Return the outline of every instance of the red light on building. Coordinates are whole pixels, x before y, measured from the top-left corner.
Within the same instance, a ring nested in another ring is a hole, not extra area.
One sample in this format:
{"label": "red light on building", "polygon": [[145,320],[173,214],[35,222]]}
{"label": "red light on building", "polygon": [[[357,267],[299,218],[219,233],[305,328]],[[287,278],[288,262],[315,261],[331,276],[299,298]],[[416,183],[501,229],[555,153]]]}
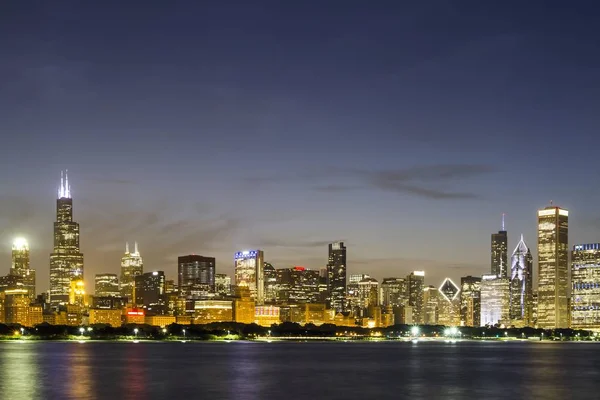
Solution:
{"label": "red light on building", "polygon": [[299,266],[295,266],[294,269],[296,271],[305,271],[306,269],[305,267]]}
{"label": "red light on building", "polygon": [[132,310],[127,312],[127,315],[132,316],[144,316],[144,312],[143,310],[139,311],[134,311]]}

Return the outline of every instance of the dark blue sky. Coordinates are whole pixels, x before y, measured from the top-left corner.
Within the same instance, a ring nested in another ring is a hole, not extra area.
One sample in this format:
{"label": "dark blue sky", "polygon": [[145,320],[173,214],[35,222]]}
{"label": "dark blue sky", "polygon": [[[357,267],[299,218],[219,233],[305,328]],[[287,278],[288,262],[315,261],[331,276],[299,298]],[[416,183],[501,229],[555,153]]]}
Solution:
{"label": "dark blue sky", "polygon": [[8,271],[11,239],[18,234],[29,238],[40,289],[46,289],[57,183],[61,169],[70,169],[76,218],[81,223],[87,280],[99,272],[117,272],[125,240],[138,241],[148,269],[163,269],[174,278],[177,255],[192,253],[217,256],[218,271],[231,273],[234,251],[260,247],[276,268],[297,265],[318,268],[326,264],[327,242],[340,239],[347,241],[350,273],[371,273],[374,277],[403,276],[415,269],[426,269],[427,283],[440,285],[442,278],[485,273],[489,270],[489,235],[500,228],[500,216],[505,211],[511,251],[522,232],[531,248],[535,248],[535,211],[552,200],[570,210],[570,243],[600,241],[600,192],[597,175],[600,80],[600,7],[593,2],[521,1],[490,2],[472,1],[367,2],[341,1],[288,2],[230,1],[145,1],[143,7],[135,2],[25,1],[5,3],[0,18],[0,161],[0,214],[1,272]]}

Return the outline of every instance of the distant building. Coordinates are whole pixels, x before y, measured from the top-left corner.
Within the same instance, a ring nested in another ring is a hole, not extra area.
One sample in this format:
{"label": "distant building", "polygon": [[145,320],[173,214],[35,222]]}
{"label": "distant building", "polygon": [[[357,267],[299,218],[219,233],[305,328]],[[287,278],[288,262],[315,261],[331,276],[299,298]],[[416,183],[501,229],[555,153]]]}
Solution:
{"label": "distant building", "polygon": [[423,317],[422,324],[429,325],[438,325],[439,317],[439,310],[440,298],[441,296],[439,290],[433,286],[427,286],[423,288],[423,304],[422,311]]}
{"label": "distant building", "polygon": [[580,329],[600,331],[600,243],[574,245],[571,258],[571,279],[572,283],[571,292],[571,327],[574,329]]}
{"label": "distant building", "polygon": [[54,249],[50,256],[50,304],[56,309],[60,306],[68,303],[72,280],[84,280],[84,260],[83,255],[80,251],[79,237],[80,235],[80,228],[78,223],[73,221],[73,201],[71,197],[70,186],[68,181],[68,177],[65,173],[64,180],[61,172],[61,181],[56,204],[56,221],[54,224]]}
{"label": "distant building", "polygon": [[330,244],[329,245],[329,249],[327,269],[327,276],[328,298],[329,307],[337,312],[344,311],[346,296],[347,253],[346,248],[343,242],[335,242]]}
{"label": "distant building", "polygon": [[233,301],[229,300],[195,300],[193,312],[194,324],[206,324],[216,322],[226,322],[233,321]]}
{"label": "distant building", "polygon": [[510,286],[510,308],[509,315],[512,325],[519,327],[532,326],[533,288],[533,261],[531,253],[524,241],[522,234],[521,238],[511,257]]}
{"label": "distant building", "polygon": [[568,258],[569,254],[568,239],[568,211],[558,207],[550,206],[538,211],[538,312],[537,323],[539,327],[547,329],[568,328],[569,324],[568,292],[569,288],[568,276],[569,268]]}
{"label": "distant building", "polygon": [[88,320],[90,325],[101,324],[106,324],[112,327],[120,327],[122,324],[122,310],[118,309],[103,309],[89,308],[89,318]]}
{"label": "distant building", "polygon": [[22,238],[18,238],[14,240],[12,248],[12,262],[9,275],[14,276],[18,276],[24,288],[28,290],[30,299],[33,300],[36,296],[36,277],[35,270],[30,267],[30,253],[29,246],[26,240]]}
{"label": "distant building", "polygon": [[231,296],[232,292],[231,288],[232,284],[231,277],[225,274],[215,274],[215,290],[218,295],[223,296]]}
{"label": "distant building", "polygon": [[135,278],[143,274],[143,260],[138,250],[137,242],[135,242],[134,252],[129,252],[129,245],[127,242],[125,253],[121,260],[120,290],[121,296],[127,298],[130,302],[134,302],[133,291],[135,283]]}
{"label": "distant building", "polygon": [[94,292],[95,296],[102,297],[120,297],[120,290],[118,278],[116,274],[111,274],[106,273],[102,274],[95,274],[95,288]]}
{"label": "distant building", "polygon": [[261,250],[253,250],[251,251],[244,251],[235,253],[234,257],[235,283],[237,287],[246,287],[249,289],[251,297],[256,303],[260,305],[264,304],[264,300],[265,296],[264,291],[264,252]]}
{"label": "distant building", "polygon": [[461,307],[461,325],[465,326],[476,327],[480,326],[481,308],[481,278],[479,277],[468,276],[461,278],[461,291],[460,295]]}
{"label": "distant building", "polygon": [[442,283],[438,289],[440,294],[439,301],[439,311],[438,324],[448,326],[458,326],[460,323],[460,289],[450,278],[446,278]]}
{"label": "distant building", "polygon": [[408,304],[412,309],[412,320],[414,324],[420,324],[424,323],[424,313],[423,290],[425,286],[424,281],[425,274],[424,271],[414,271],[406,277],[407,285]]}
{"label": "distant building", "polygon": [[367,277],[362,280],[358,283],[358,289],[359,305],[361,309],[363,317],[368,316],[369,318],[368,311],[369,307],[379,306],[379,284],[377,280],[371,277]]}
{"label": "distant building", "polygon": [[381,285],[381,302],[384,307],[392,306],[393,307],[402,305],[407,303],[407,284],[406,279],[402,278],[383,278]]}
{"label": "distant building", "polygon": [[508,249],[508,244],[507,231],[503,229],[497,233],[492,234],[491,239],[491,275],[495,275],[500,277],[507,278],[508,276]]}
{"label": "distant building", "polygon": [[319,271],[307,269],[303,267],[298,266],[296,267],[279,269],[275,270],[275,284],[272,288],[274,295],[275,301],[279,304],[315,303],[319,302],[321,295],[319,289],[320,276]]}
{"label": "distant building", "polygon": [[213,257],[207,257],[199,255],[188,255],[178,257],[178,283],[180,295],[184,297],[204,297],[215,292],[215,279],[216,259]]}
{"label": "distant building", "polygon": [[502,278],[495,275],[483,275],[481,283],[481,326],[493,326],[499,324],[507,324],[509,321],[509,280],[506,278]]}
{"label": "distant building", "polygon": [[135,285],[134,289],[135,297],[135,303],[138,307],[142,307],[145,311],[145,315],[161,315],[166,314],[167,308],[165,290],[165,276],[163,271],[153,271],[135,277]]}
{"label": "distant building", "polygon": [[255,306],[255,318],[254,323],[261,326],[265,327],[269,327],[274,324],[280,324],[280,307],[272,305],[264,305],[262,306]]}
{"label": "distant building", "polygon": [[4,310],[4,320],[6,324],[19,324],[23,326],[32,327],[43,322],[42,307],[39,305],[33,305],[30,303],[29,290],[25,289],[10,289],[12,290],[7,290],[2,293]]}
{"label": "distant building", "polygon": [[265,303],[275,303],[277,300],[277,295],[276,291],[277,283],[277,274],[275,269],[272,264],[265,262],[264,265],[264,281]]}

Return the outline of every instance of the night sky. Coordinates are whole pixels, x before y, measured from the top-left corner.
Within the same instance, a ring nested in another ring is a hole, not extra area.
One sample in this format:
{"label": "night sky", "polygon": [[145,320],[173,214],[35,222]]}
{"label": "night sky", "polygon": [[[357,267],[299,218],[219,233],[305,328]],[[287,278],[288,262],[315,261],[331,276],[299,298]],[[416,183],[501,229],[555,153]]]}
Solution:
{"label": "night sky", "polygon": [[217,257],[217,272],[232,273],[234,251],[259,248],[277,269],[297,265],[320,269],[327,261],[327,242],[343,239],[348,247],[348,273],[368,273],[376,278],[403,276],[416,269],[426,270],[426,283],[438,286],[443,278],[490,272],[490,233],[501,229],[501,214],[505,212],[511,252],[523,232],[530,247],[535,248],[536,210],[553,202],[570,210],[570,244],[600,242],[600,189],[598,183],[600,68],[600,6],[592,1],[376,1],[144,1],[23,1],[4,1],[0,13],[0,274],[9,272],[11,239],[19,234],[29,239],[39,291],[47,289],[56,195],[61,170],[69,169],[76,219],[81,225],[81,241],[89,290],[96,272],[118,272],[126,241],[138,241],[147,271],[161,269],[175,279],[177,256],[192,253]]}

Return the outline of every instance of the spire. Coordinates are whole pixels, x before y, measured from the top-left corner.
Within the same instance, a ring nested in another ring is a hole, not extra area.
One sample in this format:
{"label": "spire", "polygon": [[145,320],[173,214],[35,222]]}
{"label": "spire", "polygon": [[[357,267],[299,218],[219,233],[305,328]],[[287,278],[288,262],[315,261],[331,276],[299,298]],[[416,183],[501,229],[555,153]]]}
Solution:
{"label": "spire", "polygon": [[502,216],[502,231],[505,231],[505,213],[503,213]]}
{"label": "spire", "polygon": [[71,198],[70,189],[70,187],[68,181],[68,170],[66,170],[65,173],[65,197],[67,198]]}
{"label": "spire", "polygon": [[127,241],[126,244],[126,248],[125,253],[128,254],[129,254],[129,245]]}
{"label": "spire", "polygon": [[134,250],[135,254],[138,254],[138,245],[137,240],[134,244]]}

